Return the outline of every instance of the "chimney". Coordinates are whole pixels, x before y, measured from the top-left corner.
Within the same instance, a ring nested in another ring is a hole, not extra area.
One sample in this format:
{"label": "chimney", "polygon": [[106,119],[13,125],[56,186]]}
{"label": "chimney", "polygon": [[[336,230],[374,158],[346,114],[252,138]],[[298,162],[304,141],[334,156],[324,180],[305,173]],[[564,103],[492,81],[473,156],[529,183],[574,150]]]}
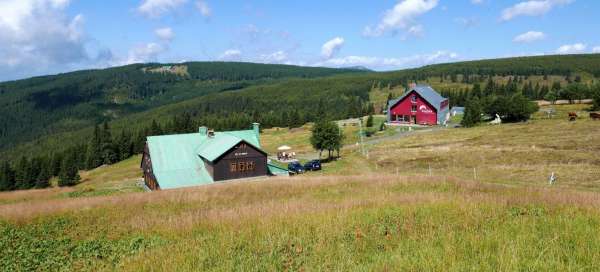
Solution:
{"label": "chimney", "polygon": [[409,90],[411,90],[415,88],[416,88],[417,84],[413,82],[414,83],[410,83],[409,86]]}
{"label": "chimney", "polygon": [[255,122],[256,123],[252,123],[252,127],[255,134],[258,140],[259,137],[260,131],[260,124]]}
{"label": "chimney", "polygon": [[201,136],[206,137],[208,133],[208,128],[206,126],[203,126],[199,127],[199,132]]}

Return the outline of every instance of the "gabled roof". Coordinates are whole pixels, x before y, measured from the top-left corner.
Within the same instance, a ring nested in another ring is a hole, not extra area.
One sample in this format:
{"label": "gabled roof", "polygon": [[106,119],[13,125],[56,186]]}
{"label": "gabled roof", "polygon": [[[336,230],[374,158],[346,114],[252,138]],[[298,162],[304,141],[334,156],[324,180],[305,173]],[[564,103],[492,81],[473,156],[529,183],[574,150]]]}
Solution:
{"label": "gabled roof", "polygon": [[197,149],[197,154],[208,161],[212,162],[218,158],[226,152],[238,144],[243,141],[255,147],[256,149],[261,150],[259,141],[255,134],[253,130],[247,131],[216,132],[213,137],[206,137],[206,138]]}
{"label": "gabled roof", "polygon": [[152,162],[153,171],[161,189],[168,189],[200,185],[214,182],[212,178],[206,169],[202,158],[212,162],[236,145],[243,141],[262,151],[260,147],[259,137],[256,130],[244,130],[240,131],[215,132],[214,136],[210,137],[200,132],[196,133],[169,135],[147,137],[148,148]]}
{"label": "gabled roof", "polygon": [[438,111],[440,110],[440,104],[447,99],[443,97],[428,85],[416,85],[415,87],[410,89],[397,99],[391,100],[390,101],[389,107],[392,107],[409,95],[413,90],[422,97]]}

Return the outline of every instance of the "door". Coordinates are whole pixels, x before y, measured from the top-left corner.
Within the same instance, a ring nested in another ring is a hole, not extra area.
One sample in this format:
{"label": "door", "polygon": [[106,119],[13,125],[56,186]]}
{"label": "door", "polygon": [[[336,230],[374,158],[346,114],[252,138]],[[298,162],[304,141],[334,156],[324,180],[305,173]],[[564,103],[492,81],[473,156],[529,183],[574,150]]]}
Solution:
{"label": "door", "polygon": [[411,117],[412,119],[412,123],[417,124],[417,122],[416,115],[412,115]]}

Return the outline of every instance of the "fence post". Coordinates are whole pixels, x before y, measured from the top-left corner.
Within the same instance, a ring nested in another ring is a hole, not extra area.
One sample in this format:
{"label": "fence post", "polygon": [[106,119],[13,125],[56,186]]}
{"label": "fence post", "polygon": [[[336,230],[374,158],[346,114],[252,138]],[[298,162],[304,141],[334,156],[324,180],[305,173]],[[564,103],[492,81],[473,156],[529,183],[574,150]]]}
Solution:
{"label": "fence post", "polygon": [[477,180],[477,174],[475,166],[473,169],[474,180]]}

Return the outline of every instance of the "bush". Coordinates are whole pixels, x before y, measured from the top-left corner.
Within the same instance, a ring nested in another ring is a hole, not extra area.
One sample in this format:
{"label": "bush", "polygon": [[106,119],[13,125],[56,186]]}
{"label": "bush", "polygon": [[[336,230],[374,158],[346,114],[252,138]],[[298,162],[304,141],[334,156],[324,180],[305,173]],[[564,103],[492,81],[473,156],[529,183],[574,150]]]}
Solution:
{"label": "bush", "polygon": [[599,110],[600,110],[600,83],[596,85],[595,86],[592,93],[593,104],[592,105],[592,110],[596,111]]}

